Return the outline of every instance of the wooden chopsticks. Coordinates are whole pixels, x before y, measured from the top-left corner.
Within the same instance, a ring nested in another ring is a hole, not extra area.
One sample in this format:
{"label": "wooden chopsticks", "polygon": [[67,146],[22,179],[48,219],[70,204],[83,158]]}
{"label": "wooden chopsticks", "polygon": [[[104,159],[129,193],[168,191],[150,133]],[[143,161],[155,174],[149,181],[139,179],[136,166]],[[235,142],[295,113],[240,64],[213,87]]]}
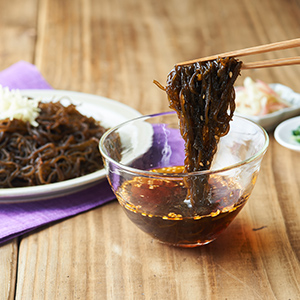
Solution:
{"label": "wooden chopsticks", "polygon": [[285,66],[290,65],[300,64],[300,56],[296,56],[296,57],[285,58],[269,60],[255,62],[245,63],[242,64],[242,69],[253,69],[269,67]]}
{"label": "wooden chopsticks", "polygon": [[[228,52],[223,53],[211,56],[201,58],[183,62],[176,64],[178,66],[193,64],[193,63],[213,60],[218,58],[229,57],[238,57],[269,52],[273,51],[282,50],[298,47],[300,46],[300,38],[289,40],[274,43],[257,46]],[[242,68],[245,69],[261,68],[265,67],[282,66],[287,65],[300,64],[300,56],[296,56],[296,57],[276,59],[256,62],[243,63]]]}

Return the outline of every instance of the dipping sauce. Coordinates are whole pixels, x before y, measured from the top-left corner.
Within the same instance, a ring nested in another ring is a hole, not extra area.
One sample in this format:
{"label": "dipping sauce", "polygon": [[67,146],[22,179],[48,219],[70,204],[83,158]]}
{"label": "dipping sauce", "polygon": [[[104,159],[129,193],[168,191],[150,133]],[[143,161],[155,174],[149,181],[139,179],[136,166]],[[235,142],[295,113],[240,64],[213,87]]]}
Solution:
{"label": "dipping sauce", "polygon": [[[244,206],[250,195],[249,193],[241,194],[241,190],[238,184],[232,180],[219,175],[213,175],[209,177],[208,184],[210,188],[209,200],[205,201],[208,205],[196,211],[187,198],[188,191],[182,179],[175,178],[171,176],[167,179],[138,177],[135,177],[131,180],[125,181],[119,188],[116,193],[119,202],[132,222],[145,232],[149,234],[160,241],[171,245],[185,247],[194,247],[206,244],[214,240],[221,232],[225,230],[238,213]],[[185,167],[171,167],[169,168],[156,169],[151,171],[163,173],[182,173]],[[256,181],[256,174],[253,180]]]}

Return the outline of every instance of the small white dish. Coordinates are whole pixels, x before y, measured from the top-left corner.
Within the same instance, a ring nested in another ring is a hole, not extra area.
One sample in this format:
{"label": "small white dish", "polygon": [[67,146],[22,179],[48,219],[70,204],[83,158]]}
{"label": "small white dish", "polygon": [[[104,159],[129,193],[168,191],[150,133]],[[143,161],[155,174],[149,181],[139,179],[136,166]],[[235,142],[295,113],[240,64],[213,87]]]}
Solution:
{"label": "small white dish", "polygon": [[281,95],[281,97],[291,104],[291,107],[285,108],[275,112],[262,116],[254,116],[246,115],[235,112],[235,115],[241,116],[251,120],[263,127],[265,130],[270,131],[274,129],[279,123],[287,119],[291,118],[300,114],[300,94],[295,92],[290,88],[281,84],[270,84],[270,87],[276,92]]}
{"label": "small white dish", "polygon": [[297,129],[300,125],[300,116],[299,116],[287,120],[278,125],[275,130],[274,135],[275,138],[278,143],[283,146],[289,149],[300,152],[300,143],[293,139],[292,131]]}

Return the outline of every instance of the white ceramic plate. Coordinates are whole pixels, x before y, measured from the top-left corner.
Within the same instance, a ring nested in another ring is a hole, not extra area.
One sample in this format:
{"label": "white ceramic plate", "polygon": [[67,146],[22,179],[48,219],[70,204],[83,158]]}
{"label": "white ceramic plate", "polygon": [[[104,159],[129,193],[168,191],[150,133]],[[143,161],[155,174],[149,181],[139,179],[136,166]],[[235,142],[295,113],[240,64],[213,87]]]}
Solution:
{"label": "white ceramic plate", "polygon": [[[139,112],[128,106],[116,101],[106,98],[100,96],[82,93],[70,91],[58,90],[21,90],[23,95],[36,98],[40,98],[43,102],[59,100],[66,105],[72,103],[76,105],[79,112],[87,116],[91,116],[100,121],[102,126],[109,128],[113,127],[128,120],[142,115]],[[104,179],[106,175],[105,169],[102,169],[93,173],[80,177],[56,183],[32,187],[10,188],[0,188],[0,203],[25,202],[43,200],[61,196],[77,192],[93,185]]]}
{"label": "white ceramic plate", "polygon": [[280,84],[270,84],[270,87],[275,91],[281,95],[281,97],[290,103],[292,107],[282,109],[278,111],[268,114],[264,116],[252,116],[240,114],[237,112],[234,114],[245,117],[251,120],[260,125],[265,129],[269,131],[274,129],[279,123],[287,119],[291,118],[300,114],[300,94],[295,92],[288,87]]}
{"label": "white ceramic plate", "polygon": [[278,143],[285,147],[295,151],[299,151],[300,153],[300,143],[294,140],[292,135],[292,131],[297,129],[300,125],[300,116],[297,117],[293,118],[292,118],[285,121],[278,125],[275,130],[274,135],[275,138]]}

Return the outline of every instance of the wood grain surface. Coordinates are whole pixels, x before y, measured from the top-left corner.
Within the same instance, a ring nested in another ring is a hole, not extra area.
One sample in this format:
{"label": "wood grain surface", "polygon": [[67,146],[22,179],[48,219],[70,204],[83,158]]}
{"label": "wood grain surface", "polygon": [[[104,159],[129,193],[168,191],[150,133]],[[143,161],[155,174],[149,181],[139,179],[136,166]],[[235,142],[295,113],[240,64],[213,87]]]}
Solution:
{"label": "wood grain surface", "polygon": [[[166,246],[157,242],[136,228],[127,218],[116,201],[71,218],[46,226],[0,246],[0,299],[228,299],[300,299],[300,154],[279,146],[270,131],[270,145],[263,162],[256,186],[248,203],[229,228],[214,243],[194,249],[183,249]],[[0,0],[0,71],[21,59],[35,64],[53,88],[91,93],[111,98],[135,108],[144,114],[169,110],[166,95],[153,84],[153,78],[165,84],[167,74],[176,62],[252,46],[300,37],[300,0],[167,0],[163,1],[151,0],[136,1],[132,0]],[[278,82],[300,92],[300,66],[283,67],[243,71],[237,85],[247,76],[271,83]],[[260,60],[300,55],[300,48],[265,54],[256,55],[246,60]]]}

